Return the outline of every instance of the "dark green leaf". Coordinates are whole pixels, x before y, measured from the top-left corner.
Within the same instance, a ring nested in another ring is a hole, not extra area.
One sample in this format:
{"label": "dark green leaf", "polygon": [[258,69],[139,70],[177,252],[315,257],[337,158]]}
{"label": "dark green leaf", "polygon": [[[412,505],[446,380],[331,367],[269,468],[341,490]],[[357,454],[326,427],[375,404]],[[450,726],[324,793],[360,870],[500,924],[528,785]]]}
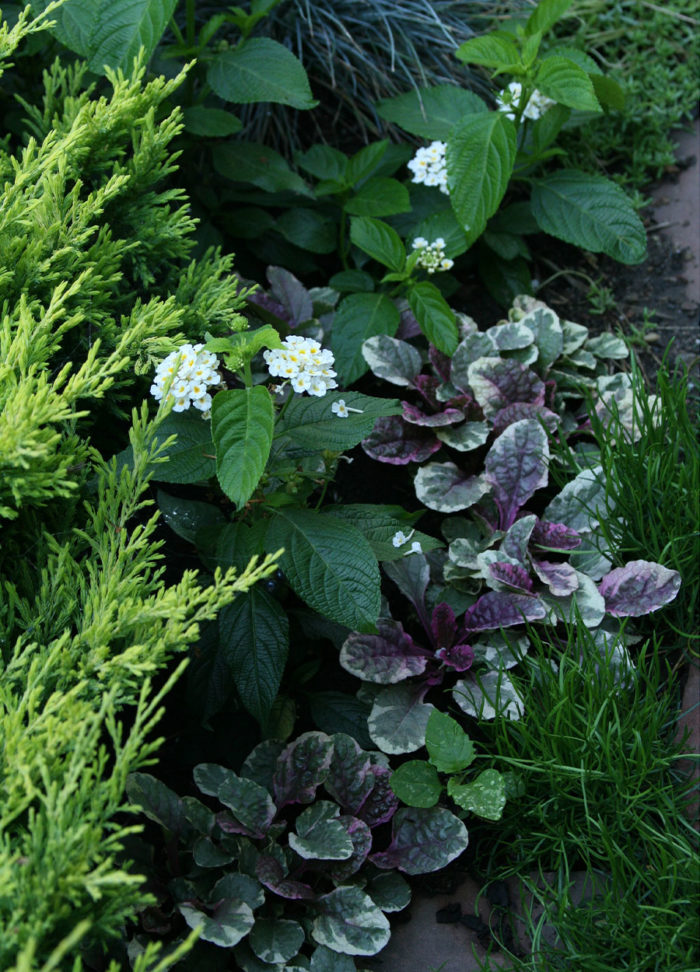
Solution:
{"label": "dark green leaf", "polygon": [[587,73],[573,61],[564,57],[553,56],[543,60],[536,75],[535,84],[541,92],[559,103],[571,108],[587,111],[602,111],[591,80]]}
{"label": "dark green leaf", "polygon": [[455,85],[447,84],[410,91],[393,98],[377,102],[377,112],[384,119],[413,134],[432,139],[446,139],[455,125],[466,115],[489,110],[483,100],[473,93]]}
{"label": "dark green leaf", "polygon": [[261,143],[238,141],[231,141],[214,145],[212,152],[214,167],[219,174],[235,182],[248,182],[268,192],[280,192],[286,190],[309,196],[313,194],[301,177],[291,169],[281,155]]}
{"label": "dark green leaf", "polygon": [[217,475],[223,490],[239,509],[246,503],[256,488],[266,465],[272,441],[274,422],[274,408],[270,394],[266,387],[256,386],[252,388],[227,390],[218,393],[212,401],[212,434],[216,448],[217,466]]}
{"label": "dark green leaf", "polygon": [[334,317],[331,339],[331,348],[335,356],[337,369],[342,378],[343,385],[350,386],[369,369],[362,353],[362,342],[368,338],[380,334],[394,336],[399,326],[400,314],[394,303],[386,295],[379,293],[362,293],[348,295],[340,303]]}
{"label": "dark green leaf", "polygon": [[426,730],[426,747],[428,751],[430,761],[438,771],[448,773],[456,773],[468,767],[472,762],[475,756],[473,744],[462,728],[453,718],[438,710],[434,710],[430,716]]}
{"label": "dark green leaf", "polygon": [[202,137],[221,137],[228,136],[238,133],[243,127],[242,122],[233,114],[224,110],[196,105],[184,110],[183,117],[186,131]]}
{"label": "dark green leaf", "polygon": [[426,808],[435,806],[443,789],[436,768],[432,765],[422,760],[412,760],[402,764],[391,776],[390,783],[392,789],[402,802],[410,806]]}
{"label": "dark green leaf", "polygon": [[312,97],[306,73],[300,61],[283,45],[267,37],[257,37],[247,40],[238,47],[218,53],[210,63],[207,75],[207,81],[216,94],[226,101],[237,103],[272,102],[286,105],[299,109],[311,109],[318,103]]}
{"label": "dark green leaf", "polygon": [[364,217],[353,217],[351,221],[351,230],[350,234],[352,243],[371,257],[391,269],[398,272],[403,269],[406,256],[405,249],[401,239],[394,229],[387,224],[378,220]]}
{"label": "dark green leaf", "polygon": [[332,220],[317,211],[303,207],[294,207],[281,214],[275,225],[276,229],[290,242],[304,249],[314,253],[330,253],[335,250],[337,241],[337,229]]}
{"label": "dark green leaf", "polygon": [[[130,72],[134,58],[144,47],[146,59],[153,53],[174,11],[177,0],[133,0],[117,3],[112,0],[69,0],[49,15],[49,22],[54,21],[52,32],[60,41],[87,61],[90,70],[103,75],[105,67],[122,68]],[[37,14],[48,6],[49,0],[34,0],[32,7]]]}
{"label": "dark green leaf", "polygon": [[281,510],[273,515],[266,539],[267,550],[274,551],[284,547],[279,563],[292,587],[311,607],[333,620],[359,631],[374,631],[380,608],[380,576],[376,560],[367,540],[357,529],[336,518],[306,510]]}
{"label": "dark green leaf", "polygon": [[459,341],[459,334],[454,313],[446,302],[437,288],[431,283],[425,281],[414,285],[408,292],[407,297],[409,305],[420,326],[423,333],[433,345],[445,354],[450,355],[454,352]]}
{"label": "dark green leaf", "polygon": [[525,35],[530,36],[537,32],[546,33],[564,14],[572,4],[573,0],[541,0],[526,22],[525,29]]}
{"label": "dark green leaf", "polygon": [[277,600],[263,589],[256,587],[240,595],[219,613],[219,630],[222,653],[231,670],[237,690],[246,709],[261,723],[267,718],[280,686],[289,648],[289,625],[286,613]]}
{"label": "dark green leaf", "polygon": [[346,213],[356,216],[376,217],[387,216],[409,211],[411,207],[408,191],[401,183],[394,179],[382,177],[376,177],[370,179],[362,185],[358,192],[345,203],[344,209]]}
{"label": "dark green leaf", "polygon": [[454,210],[467,235],[467,240],[470,244],[481,235],[489,218],[496,212],[505,193],[512,173],[516,150],[516,133],[514,124],[500,112],[490,112],[486,114],[467,117],[454,130],[448,142],[447,153],[448,184],[450,188],[450,199]]}
{"label": "dark green leaf", "polygon": [[531,199],[533,213],[543,231],[592,252],[602,252],[625,264],[636,264],[644,259],[646,252],[646,234],[642,223],[625,192],[613,182],[601,176],[586,174],[577,170],[559,170],[544,180],[535,183]]}
{"label": "dark green leaf", "polygon": [[511,68],[520,66],[520,56],[514,37],[504,32],[493,32],[470,39],[461,45],[455,52],[455,56],[465,64],[474,64],[507,71]]}

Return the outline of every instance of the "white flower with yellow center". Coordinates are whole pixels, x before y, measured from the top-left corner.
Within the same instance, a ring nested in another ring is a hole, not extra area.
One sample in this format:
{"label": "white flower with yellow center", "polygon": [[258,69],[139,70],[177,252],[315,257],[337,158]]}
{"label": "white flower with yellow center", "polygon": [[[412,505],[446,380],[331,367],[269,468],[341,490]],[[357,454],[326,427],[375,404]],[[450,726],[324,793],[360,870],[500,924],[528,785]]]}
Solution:
{"label": "white flower with yellow center", "polygon": [[312,396],[323,397],[329,389],[337,388],[336,373],[330,366],[334,364],[334,356],[329,350],[323,349],[315,340],[297,335],[289,335],[282,343],[282,347],[264,351],[263,356],[271,376],[289,381],[294,392],[301,394],[305,392]]}
{"label": "white flower with yellow center", "polygon": [[173,412],[181,412],[193,406],[202,413],[203,418],[209,418],[212,398],[208,391],[209,387],[221,383],[221,377],[217,370],[219,363],[215,355],[205,350],[202,344],[186,344],[167,356],[157,368],[150,391],[157,401],[165,400],[168,404],[172,403]]}

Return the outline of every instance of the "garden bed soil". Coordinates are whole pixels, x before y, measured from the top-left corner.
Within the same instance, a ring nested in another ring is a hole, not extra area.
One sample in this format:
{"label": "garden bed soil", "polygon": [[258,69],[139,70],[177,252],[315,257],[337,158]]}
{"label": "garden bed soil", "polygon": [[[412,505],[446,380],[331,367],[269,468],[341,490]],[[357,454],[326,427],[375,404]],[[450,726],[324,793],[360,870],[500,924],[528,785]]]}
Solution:
{"label": "garden bed soil", "polygon": [[[546,257],[551,273],[564,268],[577,272],[563,274],[537,294],[561,316],[585,325],[593,332],[619,331],[635,340],[637,358],[650,385],[667,353],[669,362],[687,367],[697,387],[700,353],[700,120],[696,120],[692,129],[678,133],[677,163],[662,181],[650,189],[652,202],[642,214],[649,234],[648,257],[639,266],[627,267],[603,257],[557,246],[557,262]],[[490,944],[489,925],[503,927],[497,911],[470,877],[466,877],[451,891],[436,894],[432,889],[417,887],[407,914],[399,916],[388,947],[366,965],[381,972],[474,972],[483,968]],[[690,660],[686,673],[678,733],[688,732],[687,753],[700,752],[700,670],[697,660]],[[483,327],[496,323],[503,313],[482,294],[475,292],[465,295],[468,311]],[[611,292],[615,302],[602,314],[595,314],[588,296],[589,286],[578,274],[583,272]],[[511,881],[505,905],[517,922],[522,910],[517,885]],[[488,958],[491,968],[509,968],[511,962],[496,950]],[[577,874],[573,897],[586,876]],[[644,329],[645,311],[656,323]],[[694,817],[697,828],[699,804],[695,803]],[[696,776],[700,773],[698,762],[694,763]]]}

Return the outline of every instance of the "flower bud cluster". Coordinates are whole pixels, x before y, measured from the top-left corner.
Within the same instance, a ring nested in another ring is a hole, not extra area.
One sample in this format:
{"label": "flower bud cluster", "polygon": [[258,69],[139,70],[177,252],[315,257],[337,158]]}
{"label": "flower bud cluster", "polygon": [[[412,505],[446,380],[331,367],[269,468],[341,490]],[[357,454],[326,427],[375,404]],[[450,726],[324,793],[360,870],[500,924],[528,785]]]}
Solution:
{"label": "flower bud cluster", "polygon": [[431,243],[422,237],[416,237],[412,243],[412,248],[419,251],[417,266],[426,269],[429,275],[436,272],[450,270],[455,261],[445,257],[445,240],[442,238],[438,238]]}
{"label": "flower bud cluster", "polygon": [[415,183],[438,187],[442,193],[449,195],[447,183],[447,172],[445,155],[446,149],[446,143],[441,141],[433,141],[429,146],[419,148],[414,156],[408,163],[408,167],[413,173],[412,181]]}
{"label": "flower bud cluster", "polygon": [[212,399],[208,387],[221,383],[221,377],[217,370],[219,363],[216,355],[204,349],[204,344],[186,344],[167,356],[157,368],[150,392],[157,401],[164,398],[167,403],[173,402],[173,411],[180,412],[192,406],[201,411],[203,418],[209,418]]}
{"label": "flower bud cluster", "polygon": [[270,375],[289,381],[294,392],[300,393],[307,392],[312,396],[323,397],[329,389],[337,388],[336,373],[331,367],[334,363],[334,357],[331,351],[323,349],[315,340],[295,335],[291,335],[284,339],[282,348],[264,351],[263,356],[267,364]]}
{"label": "flower bud cluster", "polygon": [[[496,100],[498,110],[505,112],[507,117],[514,121],[515,113],[519,106],[522,95],[522,83],[513,81],[501,91]],[[557,102],[542,94],[539,90],[535,90],[530,97],[523,113],[523,117],[532,120],[537,120]]]}

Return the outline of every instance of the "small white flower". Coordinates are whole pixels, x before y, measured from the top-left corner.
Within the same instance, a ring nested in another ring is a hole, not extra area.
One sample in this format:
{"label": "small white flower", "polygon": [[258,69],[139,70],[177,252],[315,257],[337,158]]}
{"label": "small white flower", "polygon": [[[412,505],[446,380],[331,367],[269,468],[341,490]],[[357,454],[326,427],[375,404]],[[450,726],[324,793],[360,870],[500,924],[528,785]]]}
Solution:
{"label": "small white flower", "polygon": [[331,412],[341,418],[348,418],[350,412],[362,414],[363,410],[347,406],[342,398],[331,404]]}
{"label": "small white flower", "polygon": [[282,343],[283,347],[264,351],[263,356],[271,376],[290,381],[293,391],[300,394],[305,392],[315,397],[323,397],[329,389],[337,388],[336,373],[330,366],[334,363],[334,356],[329,350],[323,349],[315,340],[297,335],[289,335]]}
{"label": "small white flower", "polygon": [[410,550],[405,552],[404,556],[407,556],[413,553],[422,553],[422,547],[420,541],[413,541]]}
{"label": "small white flower", "polygon": [[331,406],[332,413],[336,415],[341,418],[349,417],[349,412],[347,408],[343,399],[341,399],[336,402],[333,402]]}
{"label": "small white flower", "polygon": [[392,540],[392,544],[395,548],[399,548],[405,545],[411,538],[415,532],[415,530],[411,530],[407,535],[403,531],[399,530],[393,535]]}

